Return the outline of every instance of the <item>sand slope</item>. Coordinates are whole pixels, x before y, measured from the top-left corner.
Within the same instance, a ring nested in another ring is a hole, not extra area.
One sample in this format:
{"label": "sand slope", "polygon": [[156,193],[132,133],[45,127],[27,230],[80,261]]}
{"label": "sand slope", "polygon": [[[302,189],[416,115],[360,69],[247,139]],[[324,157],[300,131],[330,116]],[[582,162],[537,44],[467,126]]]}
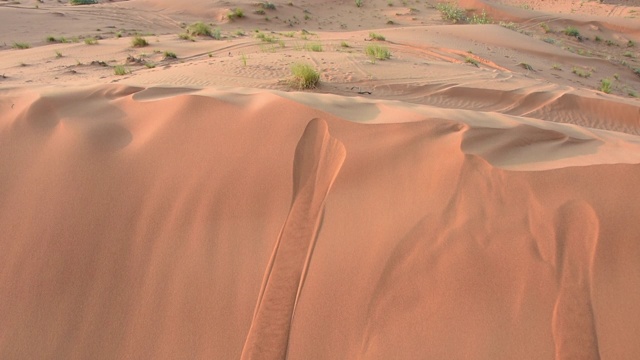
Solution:
{"label": "sand slope", "polygon": [[[254,1],[195,0],[182,2],[165,0],[103,1],[96,5],[72,6],[63,1],[0,1],[0,359],[640,359],[640,234],[637,180],[640,176],[640,5],[638,1],[458,0],[469,16],[488,14],[491,24],[453,24],[443,19],[434,1],[365,0],[360,8],[352,1],[273,1],[275,9]],[[291,89],[290,65],[304,61],[320,72],[320,86],[304,92]],[[183,35],[198,20],[221,32],[220,38]],[[373,61],[364,50],[372,44],[387,47],[392,58]],[[148,46],[132,47],[134,35],[146,38]],[[234,7],[245,10],[242,19],[226,16]]]}
{"label": "sand slope", "polygon": [[[97,86],[73,90],[4,90],[3,105],[15,104],[0,116],[0,248],[0,319],[0,356],[4,359],[43,358],[239,358],[244,348],[246,358],[281,358],[285,351],[291,359],[362,358],[574,358],[634,359],[640,351],[637,343],[640,272],[637,215],[640,205],[632,198],[640,171],[638,158],[611,162],[616,152],[639,154],[637,136],[597,130],[576,133],[576,126],[541,122],[512,127],[508,117],[492,116],[480,120],[462,110],[447,111],[448,117],[423,115],[431,110],[397,103],[351,102],[360,115],[373,105],[379,110],[367,124],[304,105],[305,101],[327,102],[326,95],[287,95],[280,93],[241,93],[119,86]],[[530,149],[520,165],[513,156],[507,171],[494,156]],[[413,121],[390,124],[393,114]],[[576,146],[559,160],[557,149]]]}

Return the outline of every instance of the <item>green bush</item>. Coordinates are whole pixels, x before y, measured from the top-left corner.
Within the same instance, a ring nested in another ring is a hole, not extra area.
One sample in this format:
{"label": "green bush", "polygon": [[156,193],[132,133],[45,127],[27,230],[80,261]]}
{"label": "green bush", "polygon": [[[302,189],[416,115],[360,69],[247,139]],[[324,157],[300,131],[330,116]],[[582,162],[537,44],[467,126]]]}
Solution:
{"label": "green bush", "polygon": [[378,45],[370,45],[365,48],[365,54],[370,57],[374,60],[384,60],[388,59],[392,56],[391,55],[390,51],[386,47]]}
{"label": "green bush", "polygon": [[212,34],[211,27],[206,24],[202,22],[196,22],[196,23],[189,25],[186,30],[187,34],[194,36],[211,36]]}
{"label": "green bush", "polygon": [[386,39],[383,35],[372,32],[369,35],[370,39],[380,41],[385,41]]}
{"label": "green bush", "polygon": [[567,26],[569,27],[565,28],[564,33],[565,35],[574,37],[579,38],[580,38],[580,33],[578,29],[572,26]]}
{"label": "green bush", "polygon": [[320,75],[313,67],[307,64],[301,63],[296,63],[291,66],[291,72],[293,76],[291,83],[295,87],[299,89],[304,89],[315,88],[318,84]]}
{"label": "green bush", "polygon": [[30,48],[30,44],[25,42],[14,42],[13,47],[13,48],[18,49],[26,49]]}
{"label": "green bush", "polygon": [[135,36],[132,40],[132,46],[135,47],[144,47],[149,45],[149,44],[145,38],[139,36]]}
{"label": "green bush", "polygon": [[122,65],[118,65],[114,66],[114,71],[115,75],[120,75],[118,76],[124,75],[128,73],[127,69]]}
{"label": "green bush", "polygon": [[464,9],[460,8],[456,5],[451,3],[439,3],[436,7],[437,10],[439,10],[443,19],[455,23],[461,23],[466,21],[466,12]]}
{"label": "green bush", "polygon": [[611,93],[612,87],[612,82],[610,79],[604,78],[606,79],[602,79],[600,83],[600,91],[601,91],[608,94]]}
{"label": "green bush", "polygon": [[237,18],[243,18],[244,16],[244,12],[243,10],[239,8],[235,8],[235,9],[228,13],[227,16],[229,20],[233,20]]}

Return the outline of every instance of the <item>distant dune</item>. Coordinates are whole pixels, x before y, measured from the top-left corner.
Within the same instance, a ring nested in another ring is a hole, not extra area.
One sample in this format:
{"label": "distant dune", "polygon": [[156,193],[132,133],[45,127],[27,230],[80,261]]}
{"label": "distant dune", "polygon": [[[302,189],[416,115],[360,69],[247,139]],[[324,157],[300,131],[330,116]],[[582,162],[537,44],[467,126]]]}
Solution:
{"label": "distant dune", "polygon": [[[638,1],[612,2],[544,1],[459,1],[469,19],[457,25],[443,18],[434,1],[364,0],[361,7],[350,1],[251,2],[136,0],[77,6],[47,0],[32,3],[0,2],[0,139],[0,359],[638,359],[640,326],[640,203],[635,196],[640,176],[640,29]],[[292,89],[290,65],[303,61],[321,74],[317,88]],[[188,34],[189,25],[201,21],[221,37]],[[373,59],[364,52],[372,43],[390,50],[390,59]],[[133,47],[133,36],[144,36],[149,45]],[[487,24],[473,24],[472,15],[488,17]],[[226,15],[236,7],[245,11],[241,18]]]}

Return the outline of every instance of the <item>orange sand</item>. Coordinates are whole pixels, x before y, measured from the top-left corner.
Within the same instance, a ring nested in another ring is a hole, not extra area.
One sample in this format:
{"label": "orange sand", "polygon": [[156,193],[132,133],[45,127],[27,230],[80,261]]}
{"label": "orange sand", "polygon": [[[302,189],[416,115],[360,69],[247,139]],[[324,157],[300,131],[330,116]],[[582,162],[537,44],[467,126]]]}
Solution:
{"label": "orange sand", "polygon": [[[466,9],[484,9],[498,21],[513,22],[520,32],[497,25],[451,25],[442,20],[433,3],[370,0],[360,9],[351,2],[276,2],[267,22],[251,2],[193,1],[187,5],[165,0],[106,1],[94,6],[72,6],[48,0],[35,4],[0,2],[0,93],[0,359],[640,359],[640,202],[635,199],[640,173],[640,101],[629,94],[640,89],[640,79],[633,71],[640,45],[639,2],[595,3],[541,1],[526,10],[520,2],[460,1]],[[291,62],[304,60],[321,70],[321,84],[315,91],[292,91],[286,81]],[[193,23],[200,16],[222,28],[224,40],[179,40],[180,22]],[[362,53],[371,31],[384,34],[392,59],[373,63]],[[130,48],[130,35],[114,36],[120,27],[152,32],[149,48]],[[45,36],[90,36],[103,35],[98,44],[45,42]],[[127,55],[157,64],[153,69],[132,61],[125,76],[114,75],[112,65],[126,62]],[[285,42],[268,49],[250,33],[257,27]],[[236,6],[244,7],[247,18],[230,21],[223,15]],[[611,95],[598,90],[600,79],[617,77]],[[575,25],[587,39],[568,38],[559,29]],[[305,51],[300,47],[307,42],[323,43],[323,52]],[[571,73],[574,66],[593,72],[588,79]],[[11,49],[12,41],[29,41],[30,49]],[[176,51],[178,60],[162,59],[163,50]],[[596,44],[595,34],[620,45]],[[295,17],[301,22],[290,29],[284,20]],[[541,28],[542,21],[556,30],[546,35]],[[301,28],[313,33],[303,40]],[[241,27],[246,35],[232,35]]]}

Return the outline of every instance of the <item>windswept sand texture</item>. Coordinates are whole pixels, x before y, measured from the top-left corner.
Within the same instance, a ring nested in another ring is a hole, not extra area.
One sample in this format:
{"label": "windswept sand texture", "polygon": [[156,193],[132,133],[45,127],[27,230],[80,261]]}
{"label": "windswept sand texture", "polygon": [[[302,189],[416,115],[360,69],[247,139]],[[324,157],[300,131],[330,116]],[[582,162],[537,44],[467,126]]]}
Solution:
{"label": "windswept sand texture", "polygon": [[[182,2],[166,0],[103,1],[96,5],[73,6],[55,1],[0,1],[0,359],[639,359],[640,355],[640,206],[637,195],[640,164],[640,1],[519,1],[459,0],[469,16],[487,14],[493,24],[454,24],[443,20],[434,0],[364,0],[361,8],[352,1],[276,1],[274,10],[249,1],[198,0]],[[291,89],[289,65],[302,60],[320,71],[320,86],[304,92]],[[191,41],[177,36],[197,20],[220,30],[221,39],[197,36]],[[372,43],[389,48],[391,59],[373,61],[363,52]],[[146,37],[147,47],[131,47],[135,34]],[[244,9],[244,18],[226,18],[233,8]],[[125,65],[126,75],[115,75],[115,65]],[[602,79],[610,80],[610,93],[603,92]],[[386,40],[371,40],[370,32],[383,35]],[[564,34],[572,26],[580,35]]]}

